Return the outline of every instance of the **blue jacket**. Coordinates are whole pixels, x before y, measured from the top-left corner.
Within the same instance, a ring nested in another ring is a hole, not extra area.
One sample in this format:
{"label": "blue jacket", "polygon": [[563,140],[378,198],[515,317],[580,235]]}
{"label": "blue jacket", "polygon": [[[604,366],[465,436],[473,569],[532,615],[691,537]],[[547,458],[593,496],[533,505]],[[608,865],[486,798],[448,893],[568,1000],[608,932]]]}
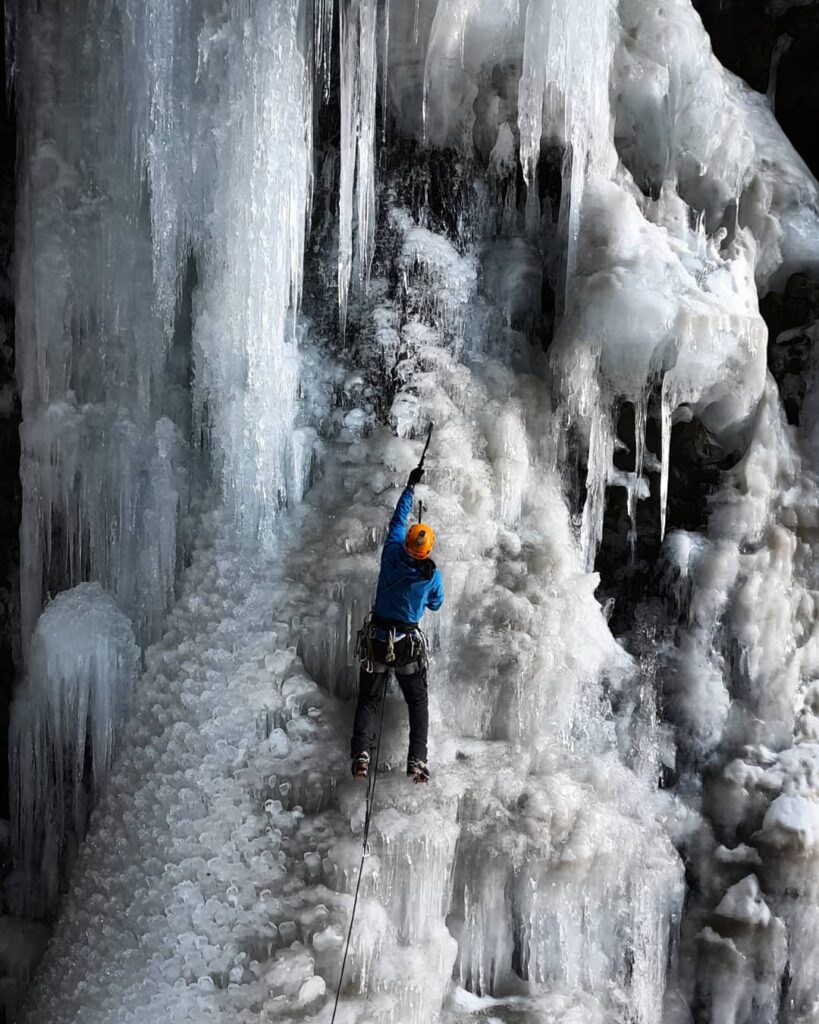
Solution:
{"label": "blue jacket", "polygon": [[398,623],[417,624],[426,609],[437,610],[443,605],[444,594],[441,574],[431,559],[417,560],[407,553],[404,546],[408,520],[412,509],[413,490],[407,486],[401,495],[391,519],[381,558],[381,566],[373,611],[375,616]]}

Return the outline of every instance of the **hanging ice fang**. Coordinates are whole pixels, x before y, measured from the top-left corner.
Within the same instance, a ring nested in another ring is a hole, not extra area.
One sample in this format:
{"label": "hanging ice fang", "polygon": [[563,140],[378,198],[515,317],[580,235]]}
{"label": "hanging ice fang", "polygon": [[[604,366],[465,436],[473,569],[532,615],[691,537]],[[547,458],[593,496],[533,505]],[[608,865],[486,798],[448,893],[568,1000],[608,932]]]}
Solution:
{"label": "hanging ice fang", "polygon": [[340,141],[338,277],[339,328],[341,337],[345,337],[352,259],[352,214],[354,187],[356,140],[355,114],[357,106],[358,74],[358,16],[359,0],[350,0],[349,5],[342,0],[339,6],[339,64],[340,86]]}
{"label": "hanging ice fang", "polygon": [[614,5],[612,0],[595,0],[587,4],[567,4],[559,0],[532,0],[526,15],[523,63],[518,93],[519,101],[520,158],[527,189],[527,231],[536,232],[540,213],[537,198],[536,172],[543,131],[561,140],[564,146],[563,183],[559,225],[566,244],[564,303],[568,309],[570,287],[575,268],[581,204],[586,180],[595,175],[610,176],[618,163],[612,137],[609,92],[610,69],[614,51]]}
{"label": "hanging ice fang", "polygon": [[360,13],[360,81],[358,94],[359,102],[357,136],[358,168],[357,175],[357,201],[358,227],[357,248],[358,278],[360,287],[365,290],[368,286],[373,247],[375,207],[375,128],[377,77],[377,42],[376,38],[377,6],[376,0],[361,0]]}
{"label": "hanging ice fang", "polygon": [[194,342],[201,355],[195,384],[200,428],[207,424],[225,499],[243,536],[270,539],[277,514],[291,491],[290,440],[296,405],[297,354],[292,325],[301,296],[306,215],[310,204],[311,156],[311,85],[296,31],[298,6],[260,5],[251,19],[240,13],[231,14],[225,45],[229,45],[226,82],[220,85],[221,122],[229,127],[230,146],[223,162],[218,164],[211,217],[202,260]]}
{"label": "hanging ice fang", "polygon": [[390,29],[390,0],[385,0],[383,19],[383,37],[382,78],[382,125],[381,142],[383,147],[386,141],[386,130],[388,99],[388,81]]}
{"label": "hanging ice fang", "polygon": [[332,26],[334,11],[334,0],[314,0],[314,47],[316,75],[322,80],[324,99],[329,99],[331,82]]}
{"label": "hanging ice fang", "polygon": [[375,210],[375,123],[378,67],[377,36],[377,0],[350,0],[349,4],[341,4],[339,10],[340,76],[340,136],[338,291],[340,333],[345,336],[353,253],[353,201],[355,197],[357,219],[356,258],[358,286],[365,290],[368,286],[373,246]]}

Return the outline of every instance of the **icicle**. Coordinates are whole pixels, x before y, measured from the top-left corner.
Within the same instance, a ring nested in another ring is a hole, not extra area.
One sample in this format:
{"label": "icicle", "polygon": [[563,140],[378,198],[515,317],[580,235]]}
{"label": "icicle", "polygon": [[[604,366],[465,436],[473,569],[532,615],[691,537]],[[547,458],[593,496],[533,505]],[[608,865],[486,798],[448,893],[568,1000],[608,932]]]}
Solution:
{"label": "icicle", "polygon": [[585,167],[586,161],[585,140],[579,140],[577,146],[568,147],[564,155],[563,170],[563,188],[561,196],[561,233],[565,239],[566,255],[563,288],[563,310],[570,308],[572,291],[577,267],[577,253],[579,236],[582,195],[585,182]]}
{"label": "icicle", "polygon": [[789,34],[782,34],[777,39],[772,53],[769,74],[769,78],[767,90],[767,98],[773,113],[775,113],[776,86],[777,82],[779,66],[782,58],[790,48],[794,40]]}
{"label": "icicle", "polygon": [[662,448],[661,457],[660,506],[660,541],[664,539],[666,527],[666,520],[669,470],[670,458],[670,445],[672,425],[672,419],[675,403],[673,395],[673,388],[670,374],[666,374],[663,380],[661,394],[661,444]]}
{"label": "icicle", "polygon": [[[191,134],[179,125],[179,80],[193,80],[195,59],[171,58],[180,35],[195,39],[198,33],[185,33],[189,11],[183,4],[158,12],[150,5],[120,1],[90,8],[97,40],[120,18],[122,27],[105,39],[110,61],[89,60],[85,18],[61,20],[54,5],[19,4],[16,32],[20,112],[29,139],[19,167],[17,372],[23,406],[22,453],[21,593],[23,649],[28,645],[46,587],[53,592],[91,577],[101,580],[131,619],[141,641],[154,637],[171,599],[193,466],[184,443],[167,445],[169,416],[182,426],[179,395],[187,389],[170,366],[174,315],[178,301],[179,258],[186,245],[186,220],[198,216],[197,196],[189,195]],[[85,202],[88,180],[94,180],[106,201],[91,207]],[[151,469],[164,460],[174,471],[155,477]],[[43,161],[54,169],[55,182],[41,172]]]}
{"label": "icicle", "polygon": [[532,0],[526,15],[523,61],[518,91],[518,122],[520,138],[520,157],[526,189],[525,223],[527,234],[533,237],[538,234],[540,219],[540,204],[537,185],[537,171],[543,127],[547,64],[543,57],[546,50],[550,5],[549,0]]}
{"label": "icicle", "polygon": [[358,74],[358,34],[359,0],[350,0],[349,5],[342,1],[339,6],[340,94],[340,160],[338,281],[339,327],[342,339],[346,333],[347,310],[353,251],[352,246],[352,215],[355,167],[356,141],[355,113],[357,108]]}
{"label": "icicle", "polygon": [[[422,142],[427,143],[427,125],[432,72],[436,63],[440,58],[441,50],[448,55],[449,33],[451,28],[450,21],[450,12],[445,2],[438,2],[436,6],[430,29],[424,58],[421,119],[422,123]],[[457,12],[460,16],[462,24],[466,16],[466,11],[460,7]],[[417,42],[417,19],[416,21],[416,44]],[[418,16],[418,9],[416,5],[416,20]]]}
{"label": "icicle", "polygon": [[386,142],[386,136],[388,101],[389,40],[390,32],[390,0],[385,0],[384,7],[383,36],[382,79],[382,97],[381,101],[382,113],[382,126],[381,141],[383,147]]}
{"label": "icicle", "polygon": [[602,538],[606,490],[613,458],[613,440],[610,423],[610,413],[608,409],[596,409],[592,416],[588,456],[587,460],[586,499],[583,511],[581,529],[581,549],[586,571],[592,572],[598,547]]}
{"label": "icicle", "polygon": [[357,124],[357,149],[358,153],[356,191],[358,222],[357,249],[358,279],[360,287],[365,290],[368,286],[374,239],[375,195],[375,127],[377,80],[377,56],[376,37],[377,7],[376,0],[360,0],[359,78]]}
{"label": "icicle", "polygon": [[230,127],[229,148],[217,166],[213,203],[202,260],[194,341],[202,357],[196,364],[196,423],[207,426],[225,500],[244,538],[271,540],[276,517],[288,497],[288,441],[294,422],[297,398],[298,353],[290,331],[301,293],[305,227],[311,186],[311,77],[296,35],[298,4],[260,5],[254,18],[233,12],[223,34],[229,49],[218,117]]}
{"label": "icicle", "polygon": [[523,61],[518,91],[518,123],[520,138],[520,159],[525,183],[528,191],[536,194],[536,176],[543,123],[543,111],[546,77],[546,63],[543,58],[548,32],[548,14],[550,7],[548,0],[532,0],[527,11],[525,24]]}
{"label": "icicle", "polygon": [[415,0],[414,18],[413,25],[413,43],[417,46],[419,38],[419,24],[420,4],[420,0]]}
{"label": "icicle", "polygon": [[536,174],[543,130],[562,138],[564,143],[563,184],[559,226],[566,245],[566,262],[563,274],[564,308],[568,306],[575,271],[582,196],[587,178],[594,172],[610,174],[616,165],[610,127],[609,74],[613,51],[613,10],[611,0],[597,0],[590,4],[566,4],[556,0],[532,0],[526,15],[523,62],[518,94],[519,102],[520,157],[527,190],[526,228],[529,234],[537,234],[540,214],[537,196]]}
{"label": "icicle", "polygon": [[629,539],[630,558],[632,566],[636,563],[637,539],[638,539],[636,518],[637,504],[641,488],[644,458],[648,395],[643,393],[634,406],[635,428],[635,455],[634,472],[629,485],[627,499],[630,524]]}
{"label": "icicle", "polygon": [[316,73],[322,80],[324,100],[328,100],[330,95],[332,46],[331,42],[332,34],[332,26],[335,0],[314,0],[314,19],[315,63]]}
{"label": "icicle", "polygon": [[17,6],[23,0],[8,0],[4,9],[5,22],[4,41],[5,79],[3,84],[5,91],[6,106],[10,109],[13,102],[13,89],[16,75],[15,58],[15,42],[17,31]]}

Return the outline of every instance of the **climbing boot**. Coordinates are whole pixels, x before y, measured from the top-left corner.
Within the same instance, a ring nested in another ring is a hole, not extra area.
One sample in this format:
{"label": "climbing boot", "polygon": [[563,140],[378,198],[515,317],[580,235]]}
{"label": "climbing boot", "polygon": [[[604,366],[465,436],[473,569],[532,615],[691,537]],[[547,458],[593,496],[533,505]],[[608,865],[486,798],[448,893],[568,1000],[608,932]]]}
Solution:
{"label": "climbing boot", "polygon": [[425,784],[429,782],[430,775],[427,764],[423,761],[417,758],[408,758],[407,765],[407,776],[416,784],[420,783]]}
{"label": "climbing boot", "polygon": [[351,767],[351,772],[353,777],[357,779],[365,779],[368,777],[370,760],[370,755],[366,752],[362,752],[352,758]]}

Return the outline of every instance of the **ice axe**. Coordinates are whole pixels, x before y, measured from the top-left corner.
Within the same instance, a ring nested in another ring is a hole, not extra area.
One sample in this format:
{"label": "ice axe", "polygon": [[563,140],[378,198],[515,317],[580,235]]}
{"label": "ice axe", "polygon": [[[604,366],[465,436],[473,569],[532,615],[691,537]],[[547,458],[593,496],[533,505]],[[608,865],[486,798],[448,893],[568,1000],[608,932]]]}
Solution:
{"label": "ice axe", "polygon": [[[430,445],[434,424],[435,423],[430,422],[425,444],[421,458],[418,464],[418,468],[423,468],[426,455]],[[419,500],[418,507],[418,521],[423,522],[423,502]]]}
{"label": "ice axe", "polygon": [[418,468],[423,468],[426,455],[430,445],[432,433],[434,427],[434,423],[430,422],[425,444],[421,458],[418,464]]}

